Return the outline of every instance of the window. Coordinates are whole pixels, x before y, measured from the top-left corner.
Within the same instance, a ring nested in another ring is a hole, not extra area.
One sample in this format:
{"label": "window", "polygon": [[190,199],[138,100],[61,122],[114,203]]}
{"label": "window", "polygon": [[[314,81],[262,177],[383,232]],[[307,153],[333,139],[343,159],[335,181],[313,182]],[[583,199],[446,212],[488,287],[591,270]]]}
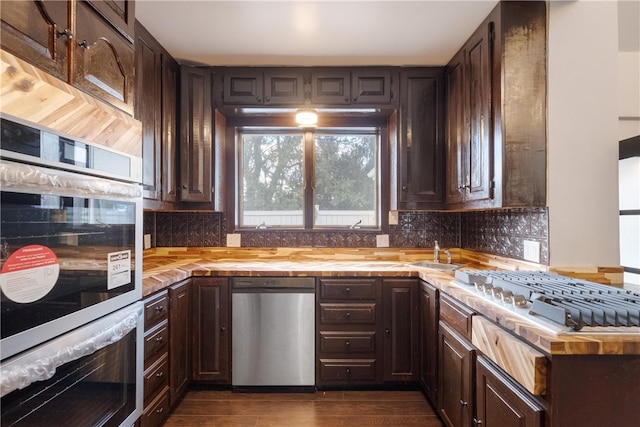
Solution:
{"label": "window", "polygon": [[380,227],[380,127],[322,128],[307,130],[288,128],[246,127],[240,129],[238,140],[238,158],[237,225],[242,228],[267,228],[276,227],[300,229],[339,228],[347,227],[376,229]]}

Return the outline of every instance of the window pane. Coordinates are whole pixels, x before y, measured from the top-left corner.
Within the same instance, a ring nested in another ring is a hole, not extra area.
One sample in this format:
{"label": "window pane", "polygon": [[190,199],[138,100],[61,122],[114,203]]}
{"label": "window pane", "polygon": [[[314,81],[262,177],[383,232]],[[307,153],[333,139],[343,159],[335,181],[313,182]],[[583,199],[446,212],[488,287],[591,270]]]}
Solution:
{"label": "window pane", "polygon": [[302,227],[303,221],[303,134],[267,133],[253,134],[242,134],[242,160],[241,169],[242,187],[241,204],[239,218],[241,226],[271,226]]}
{"label": "window pane", "polygon": [[377,196],[378,162],[377,158],[378,136],[373,132],[363,132],[361,133],[317,133],[315,139],[315,162],[314,225],[319,227],[362,226],[377,226]]}

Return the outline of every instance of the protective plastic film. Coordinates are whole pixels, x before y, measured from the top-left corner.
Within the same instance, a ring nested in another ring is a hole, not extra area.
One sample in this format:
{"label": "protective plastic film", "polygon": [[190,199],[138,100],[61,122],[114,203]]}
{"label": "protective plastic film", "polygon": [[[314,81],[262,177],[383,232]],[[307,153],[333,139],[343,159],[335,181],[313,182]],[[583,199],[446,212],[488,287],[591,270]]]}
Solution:
{"label": "protective plastic film", "polygon": [[57,368],[65,364],[91,354],[109,345],[119,341],[135,328],[143,311],[143,303],[134,303],[132,305],[99,319],[16,357],[5,362],[3,361],[0,372],[0,396],[4,396],[15,390],[24,388],[37,381],[46,380],[54,376]]}
{"label": "protective plastic film", "polygon": [[140,185],[132,184],[85,175],[56,170],[55,171],[42,167],[26,164],[3,161],[0,164],[0,187],[9,191],[28,191],[40,194],[53,194],[74,197],[85,196],[119,198],[140,198],[142,194]]}

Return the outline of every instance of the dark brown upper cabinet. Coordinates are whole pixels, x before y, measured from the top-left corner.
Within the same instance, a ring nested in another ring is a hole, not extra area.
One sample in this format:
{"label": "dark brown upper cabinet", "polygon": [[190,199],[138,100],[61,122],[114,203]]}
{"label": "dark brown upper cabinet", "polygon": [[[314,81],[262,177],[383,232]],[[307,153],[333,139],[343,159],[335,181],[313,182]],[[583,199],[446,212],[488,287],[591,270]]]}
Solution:
{"label": "dark brown upper cabinet", "polygon": [[377,68],[359,68],[351,70],[351,103],[361,105],[390,104],[394,98],[396,91],[393,90],[393,84],[395,84],[394,77],[395,72],[390,69],[385,68],[381,69]]}
{"label": "dark brown upper cabinet", "polygon": [[446,130],[447,152],[447,182],[446,187],[447,203],[450,208],[474,208],[540,206],[546,206],[546,3],[514,1],[499,3],[447,66],[447,119]]}
{"label": "dark brown upper cabinet", "polygon": [[176,202],[177,198],[177,162],[176,158],[177,148],[177,101],[179,70],[178,64],[140,23],[136,21],[136,89],[135,116],[142,124],[143,172],[143,192],[146,208],[162,207],[149,201],[168,202]]}
{"label": "dark brown upper cabinet", "polygon": [[[91,7],[87,1],[10,1],[2,4],[2,48],[58,78],[133,115],[134,59],[133,38],[126,35],[100,12],[110,2],[93,1]],[[118,5],[133,14],[133,1],[120,1]]]}
{"label": "dark brown upper cabinet", "polygon": [[0,39],[2,48],[35,66],[64,81],[68,81],[68,59],[69,39],[72,35],[72,24],[69,19],[70,1],[9,1],[2,3],[1,25],[2,33]]}
{"label": "dark brown upper cabinet", "polygon": [[325,68],[327,69],[316,69],[312,70],[310,75],[311,79],[311,101],[315,104],[345,105],[351,103],[351,72],[347,69]]}
{"label": "dark brown upper cabinet", "polygon": [[223,83],[223,104],[259,105],[283,105],[302,104],[304,100],[304,84],[303,75],[300,70],[293,68],[264,69],[258,68],[229,68],[224,70]]}
{"label": "dark brown upper cabinet", "polygon": [[400,70],[400,106],[397,156],[398,210],[443,208],[445,200],[445,173],[444,102],[444,82],[443,67],[429,67],[427,68],[408,68]]}
{"label": "dark brown upper cabinet", "polygon": [[95,10],[117,30],[120,34],[131,42],[134,40],[135,22],[135,1],[123,0],[85,0],[87,4],[91,5]]}
{"label": "dark brown upper cabinet", "polygon": [[181,82],[180,117],[180,200],[184,202],[211,202],[213,198],[213,159],[212,154],[213,132],[212,80],[211,69],[207,67],[194,67],[182,66],[180,73]]}

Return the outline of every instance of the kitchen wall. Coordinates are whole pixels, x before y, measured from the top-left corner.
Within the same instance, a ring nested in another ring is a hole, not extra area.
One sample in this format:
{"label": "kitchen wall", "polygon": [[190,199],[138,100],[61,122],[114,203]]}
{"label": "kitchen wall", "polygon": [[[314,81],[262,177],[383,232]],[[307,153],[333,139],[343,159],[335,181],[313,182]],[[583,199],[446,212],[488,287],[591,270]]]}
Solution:
{"label": "kitchen wall", "polygon": [[[389,236],[390,247],[403,248],[432,248],[435,240],[439,240],[440,248],[456,247],[523,260],[523,240],[540,242],[541,249],[540,264],[549,264],[548,212],[547,208],[520,208],[513,209],[460,212],[403,211],[398,214],[398,225],[390,225]],[[144,212],[144,233],[152,235],[152,247],[226,247],[225,217],[224,213],[191,211],[157,212]],[[375,247],[377,232],[362,230],[328,231],[286,231],[267,229],[240,232],[243,247]]]}

